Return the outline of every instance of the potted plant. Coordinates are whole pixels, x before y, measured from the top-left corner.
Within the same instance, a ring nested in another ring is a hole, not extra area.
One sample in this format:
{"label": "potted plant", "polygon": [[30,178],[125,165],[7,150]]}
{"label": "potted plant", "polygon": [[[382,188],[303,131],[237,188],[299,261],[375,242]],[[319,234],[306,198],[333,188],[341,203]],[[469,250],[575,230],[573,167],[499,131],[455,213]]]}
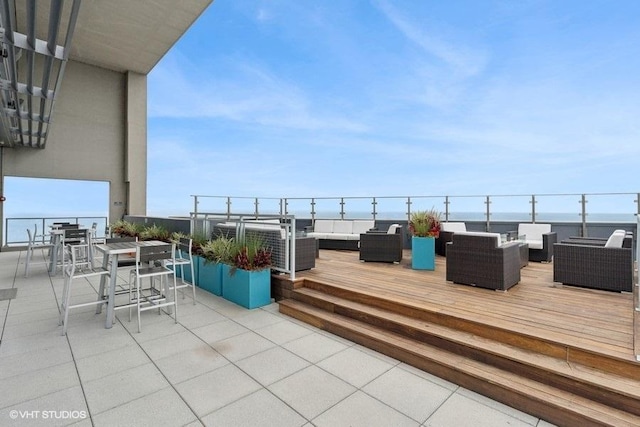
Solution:
{"label": "potted plant", "polygon": [[165,227],[159,226],[154,223],[153,225],[143,227],[139,234],[139,239],[148,241],[155,240],[167,242],[171,242],[171,234]]}
{"label": "potted plant", "polygon": [[422,270],[435,270],[435,239],[439,237],[440,229],[440,213],[433,209],[421,211],[412,212],[409,223],[409,231],[412,236],[412,268]]}
{"label": "potted plant", "polygon": [[250,238],[243,240],[234,240],[231,249],[230,263],[223,264],[222,277],[222,296],[226,299],[247,308],[251,309],[270,304],[271,300],[271,251],[258,238]]}
{"label": "potted plant", "polygon": [[141,231],[141,227],[139,225],[123,220],[119,220],[115,222],[110,226],[111,234],[123,237],[137,237]]}
{"label": "potted plant", "polygon": [[232,259],[232,249],[234,245],[233,239],[221,235],[215,239],[201,244],[200,249],[201,262],[198,268],[198,285],[202,288],[218,296],[222,296],[222,279],[223,265],[231,263]]}

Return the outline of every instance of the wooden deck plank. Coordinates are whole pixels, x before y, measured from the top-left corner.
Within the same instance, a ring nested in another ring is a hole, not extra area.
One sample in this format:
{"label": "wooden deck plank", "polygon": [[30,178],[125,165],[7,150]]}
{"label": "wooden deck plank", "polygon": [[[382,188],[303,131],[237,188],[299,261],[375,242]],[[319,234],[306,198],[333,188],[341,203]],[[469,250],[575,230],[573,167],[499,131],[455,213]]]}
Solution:
{"label": "wooden deck plank", "polygon": [[321,250],[315,269],[298,273],[298,277],[336,285],[403,303],[421,305],[446,313],[453,313],[480,320],[501,327],[526,330],[574,344],[583,342],[592,350],[635,360],[634,338],[634,307],[633,294],[608,292],[553,284],[552,264],[532,263],[522,269],[520,283],[506,292],[500,292],[447,282],[445,278],[446,258],[436,257],[436,271],[417,271],[410,268],[410,252],[406,251],[401,264],[365,263],[358,261],[358,252],[350,251]]}

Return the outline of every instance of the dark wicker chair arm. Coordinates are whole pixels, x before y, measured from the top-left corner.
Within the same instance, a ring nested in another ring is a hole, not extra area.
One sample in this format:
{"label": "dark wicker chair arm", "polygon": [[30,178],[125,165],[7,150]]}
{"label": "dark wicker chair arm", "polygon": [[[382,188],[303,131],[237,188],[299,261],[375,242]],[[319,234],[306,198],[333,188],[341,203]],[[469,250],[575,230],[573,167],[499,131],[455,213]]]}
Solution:
{"label": "dark wicker chair arm", "polygon": [[442,256],[446,256],[447,243],[452,241],[452,237],[455,232],[447,231],[440,231],[439,236],[435,241],[435,251],[438,255]]}

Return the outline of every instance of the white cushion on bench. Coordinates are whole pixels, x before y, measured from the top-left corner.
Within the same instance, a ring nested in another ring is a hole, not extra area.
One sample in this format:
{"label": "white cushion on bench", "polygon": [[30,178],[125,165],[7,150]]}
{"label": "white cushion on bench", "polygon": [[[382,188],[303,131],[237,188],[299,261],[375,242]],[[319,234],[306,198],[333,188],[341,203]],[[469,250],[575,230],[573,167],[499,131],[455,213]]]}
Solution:
{"label": "white cushion on bench", "polygon": [[372,220],[353,220],[352,223],[353,223],[352,228],[352,233],[358,235],[358,240],[360,234],[365,233],[375,227],[375,222]]}
{"label": "white cushion on bench", "polygon": [[335,220],[333,226],[333,233],[340,234],[352,234],[353,232],[353,221],[352,221]]}
{"label": "white cushion on bench", "polygon": [[444,222],[442,223],[441,224],[441,231],[454,232],[466,232],[466,224],[463,222]]}
{"label": "white cushion on bench", "polygon": [[315,219],[314,229],[314,233],[332,233],[333,231],[334,220],[317,219],[316,221]]}
{"label": "white cushion on bench", "polygon": [[473,236],[477,236],[494,237],[496,240],[496,247],[500,247],[501,245],[501,237],[499,233],[481,232],[468,232],[464,231],[466,232],[457,232],[454,234],[461,234]]}

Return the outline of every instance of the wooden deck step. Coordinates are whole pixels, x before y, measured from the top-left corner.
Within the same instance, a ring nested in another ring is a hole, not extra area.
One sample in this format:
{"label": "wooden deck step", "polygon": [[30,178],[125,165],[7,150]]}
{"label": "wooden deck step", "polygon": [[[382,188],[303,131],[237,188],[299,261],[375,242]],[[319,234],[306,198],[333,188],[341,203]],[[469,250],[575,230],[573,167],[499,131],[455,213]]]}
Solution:
{"label": "wooden deck step", "polygon": [[[293,292],[291,297],[296,298],[295,294],[304,295],[298,291],[312,289],[328,295],[363,304],[367,306],[405,315],[410,318],[455,329],[503,343],[584,366],[590,366],[610,373],[640,381],[640,365],[631,354],[622,354],[617,351],[603,351],[603,345],[599,345],[584,338],[574,339],[563,334],[557,334],[547,331],[541,332],[532,327],[514,327],[508,320],[501,325],[486,323],[475,314],[466,314],[458,307],[454,310],[447,310],[438,305],[431,306],[425,303],[413,304],[389,295],[382,295],[355,290],[321,281],[305,279],[303,287]],[[599,347],[601,351],[595,353],[590,349]]]}
{"label": "wooden deck step", "polygon": [[[376,324],[368,323],[370,319],[386,318],[385,322],[407,325],[407,320],[394,313],[384,313],[382,309],[370,310],[359,304],[347,301],[341,301],[336,297],[329,297],[324,303],[355,313],[359,311],[366,313],[367,323],[357,319],[298,300],[288,300],[280,301],[281,312],[407,363],[525,412],[559,425],[604,426],[640,426],[640,416],[620,409],[619,403],[613,407],[547,383],[544,378],[533,379],[488,363],[481,359],[476,359],[444,349],[394,331],[386,330]],[[477,337],[459,335],[456,339],[461,343],[466,341],[481,348],[484,340]],[[557,362],[549,361],[543,363],[536,357],[527,365],[538,365],[539,370],[546,363],[554,370],[562,371]],[[637,393],[629,389],[630,383],[621,387],[626,402],[633,400]],[[301,299],[320,296],[304,288],[294,291]],[[436,329],[436,325],[430,325],[423,322],[416,322],[411,327],[424,332],[430,328]],[[587,370],[576,377],[582,377],[581,381],[587,381],[590,374],[596,374]],[[514,360],[522,356],[516,349],[508,356]],[[438,326],[440,334],[445,331]]]}
{"label": "wooden deck step", "polygon": [[328,311],[361,321],[442,349],[510,371],[580,395],[584,397],[640,415],[640,382],[579,364],[567,362],[566,358],[556,358],[452,328],[415,319],[410,317],[351,301],[308,288],[297,289],[294,295],[295,299]]}

